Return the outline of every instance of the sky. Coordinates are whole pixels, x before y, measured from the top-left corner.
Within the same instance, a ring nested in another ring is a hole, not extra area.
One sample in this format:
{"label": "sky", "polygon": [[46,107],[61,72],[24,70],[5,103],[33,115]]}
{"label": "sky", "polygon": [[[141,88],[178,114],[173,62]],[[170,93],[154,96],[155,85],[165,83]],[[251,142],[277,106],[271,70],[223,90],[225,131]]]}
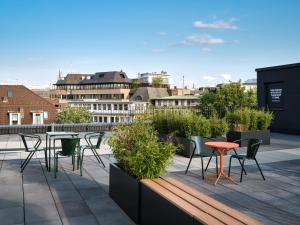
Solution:
{"label": "sky", "polygon": [[0,0],[0,83],[23,84],[30,86],[45,87],[56,81],[60,69],[63,75],[69,73],[93,73],[103,71],[123,70],[131,78],[137,77],[137,73],[167,71],[172,77],[175,85],[182,87],[182,77],[185,76],[185,84],[190,87],[209,86],[228,81],[245,80],[256,77],[255,69],[263,67],[294,63],[300,62],[300,1],[296,0],[205,0],[119,0],[25,0]]}

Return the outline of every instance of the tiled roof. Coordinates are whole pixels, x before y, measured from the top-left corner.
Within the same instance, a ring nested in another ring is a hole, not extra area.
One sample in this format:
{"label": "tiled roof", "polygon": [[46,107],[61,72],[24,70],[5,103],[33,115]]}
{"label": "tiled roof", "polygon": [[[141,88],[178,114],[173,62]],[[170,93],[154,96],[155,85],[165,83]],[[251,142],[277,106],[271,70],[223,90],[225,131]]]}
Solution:
{"label": "tiled roof", "polygon": [[130,83],[133,81],[132,80],[128,78],[125,72],[115,71],[110,71],[108,72],[98,72],[94,74],[69,74],[62,80],[58,80],[56,84],[56,85],[75,84],[89,84],[110,83]]}
{"label": "tiled roof", "polygon": [[168,91],[167,93],[167,88],[163,88],[147,87],[139,87],[135,92],[131,98],[131,100],[138,101],[148,101],[152,99],[155,99],[169,96]]}

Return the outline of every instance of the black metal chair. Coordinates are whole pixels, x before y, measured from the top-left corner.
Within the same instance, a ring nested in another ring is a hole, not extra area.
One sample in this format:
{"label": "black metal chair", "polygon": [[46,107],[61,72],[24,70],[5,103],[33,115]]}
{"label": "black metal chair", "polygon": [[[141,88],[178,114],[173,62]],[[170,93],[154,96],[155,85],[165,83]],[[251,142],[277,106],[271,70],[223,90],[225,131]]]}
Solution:
{"label": "black metal chair", "polygon": [[246,155],[240,155],[236,153],[236,154],[231,156],[230,158],[229,167],[228,176],[230,176],[232,158],[235,158],[239,160],[241,165],[241,171],[240,182],[242,182],[243,174],[243,170],[245,173],[245,175],[247,175],[245,170],[244,167],[245,160],[255,160],[257,166],[260,172],[263,179],[264,181],[265,179],[265,178],[261,169],[256,158],[257,153],[260,145],[262,142],[261,140],[257,139],[240,139],[242,140],[238,140],[235,142],[239,142],[243,140],[247,140],[247,151]]}
{"label": "black metal chair", "polygon": [[[208,151],[204,149],[204,138],[201,136],[191,136],[189,139],[194,146],[194,148],[191,156],[187,167],[185,173],[186,174],[187,174],[189,167],[194,156],[197,156],[201,158],[202,174],[202,179],[204,179],[204,171],[206,172],[211,161],[212,157],[216,157],[216,171],[218,175],[218,155],[212,150]],[[203,170],[203,158],[206,158],[204,157],[209,157],[209,160],[206,166],[205,170]]]}
{"label": "black metal chair", "polygon": [[[39,151],[44,151],[45,155],[45,162],[47,169],[48,167],[47,153],[46,148],[39,148],[40,145],[42,141],[41,142],[41,137],[38,135],[31,135],[27,134],[19,133],[19,135],[21,138],[25,148],[26,153],[27,152],[29,152],[29,154],[26,159],[22,162],[20,168],[21,168],[21,172],[23,172],[29,162],[35,153]],[[27,139],[31,139],[31,140],[35,139],[34,141],[35,143],[33,147],[28,147],[27,140]]]}
{"label": "black metal chair", "polygon": [[80,161],[81,160],[80,151],[80,138],[61,138],[61,149],[63,150],[55,152],[54,165],[54,169],[55,177],[56,179],[56,174],[58,170],[58,156],[70,156],[72,157],[73,171],[75,170],[75,156],[78,156],[78,165],[82,165]]}
{"label": "black metal chair", "polygon": [[[82,174],[82,166],[84,154],[84,152],[86,149],[90,149],[94,155],[100,165],[101,163],[104,168],[105,168],[105,165],[97,151],[97,149],[99,149],[101,145],[102,140],[105,133],[103,132],[93,132],[89,133],[86,133],[84,137],[87,143],[87,145],[81,146],[82,150],[81,159],[81,176]],[[92,139],[97,139],[97,140],[96,144],[93,143]]]}

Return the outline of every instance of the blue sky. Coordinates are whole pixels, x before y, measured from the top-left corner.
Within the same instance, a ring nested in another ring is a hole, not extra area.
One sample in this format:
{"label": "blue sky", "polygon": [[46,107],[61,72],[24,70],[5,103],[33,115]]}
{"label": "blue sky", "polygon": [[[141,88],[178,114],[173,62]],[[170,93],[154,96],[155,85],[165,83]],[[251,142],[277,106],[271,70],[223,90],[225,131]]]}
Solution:
{"label": "blue sky", "polygon": [[300,62],[300,0],[254,0],[250,1],[222,0],[209,1],[195,0],[153,0],[149,1],[127,0],[120,1],[88,0],[0,0],[0,83],[24,83],[28,85],[35,85],[46,86],[55,81],[59,70],[65,74],[71,72],[79,72],[83,73],[100,71],[121,70],[125,71],[129,77],[135,77],[138,72],[148,72],[166,70],[173,76],[174,83],[180,87],[183,75],[187,83],[191,87],[193,83],[197,86],[213,85],[226,80],[243,80],[256,77],[255,68]]}

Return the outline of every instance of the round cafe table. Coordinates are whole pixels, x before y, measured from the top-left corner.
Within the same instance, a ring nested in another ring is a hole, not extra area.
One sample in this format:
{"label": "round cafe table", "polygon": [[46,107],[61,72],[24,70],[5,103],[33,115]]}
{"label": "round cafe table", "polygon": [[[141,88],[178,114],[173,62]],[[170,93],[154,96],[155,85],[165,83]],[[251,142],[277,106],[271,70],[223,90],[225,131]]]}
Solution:
{"label": "round cafe table", "polygon": [[229,180],[236,184],[238,184],[232,178],[227,176],[224,172],[224,156],[228,151],[239,147],[239,144],[231,142],[206,142],[205,145],[214,149],[216,153],[220,156],[220,158],[219,162],[220,162],[219,168],[219,173],[217,174],[217,178],[214,184],[215,185],[217,184],[220,178],[220,177],[224,177],[224,178]]}

